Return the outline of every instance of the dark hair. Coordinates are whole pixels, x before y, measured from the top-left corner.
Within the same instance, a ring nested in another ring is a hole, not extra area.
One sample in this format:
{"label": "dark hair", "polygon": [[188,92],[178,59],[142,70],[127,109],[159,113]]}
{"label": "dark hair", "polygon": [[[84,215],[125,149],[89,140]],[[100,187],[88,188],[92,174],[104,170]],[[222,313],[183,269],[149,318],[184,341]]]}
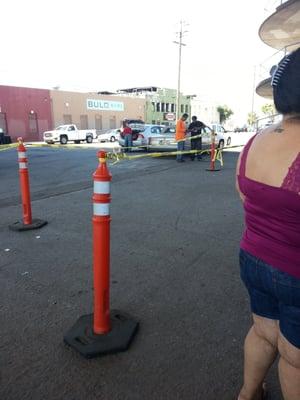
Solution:
{"label": "dark hair", "polygon": [[[289,60],[284,67],[275,86],[273,86],[273,91],[274,103],[276,108],[279,113],[284,114],[300,113],[300,47],[296,50],[288,55]],[[280,66],[287,57],[283,58],[278,65]]]}
{"label": "dark hair", "polygon": [[186,113],[185,112],[182,116],[182,117],[187,118],[188,118],[188,114]]}
{"label": "dark hair", "polygon": [[197,120],[197,116],[192,116],[192,120]]}

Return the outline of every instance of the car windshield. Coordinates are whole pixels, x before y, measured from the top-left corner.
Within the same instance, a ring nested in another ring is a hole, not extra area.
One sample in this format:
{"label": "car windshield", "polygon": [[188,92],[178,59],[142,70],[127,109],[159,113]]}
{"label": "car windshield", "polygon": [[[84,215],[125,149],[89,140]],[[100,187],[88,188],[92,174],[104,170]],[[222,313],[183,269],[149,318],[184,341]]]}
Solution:
{"label": "car windshield", "polygon": [[172,135],[175,134],[175,128],[173,127],[166,127],[163,131],[162,133],[168,134]]}
{"label": "car windshield", "polygon": [[151,132],[151,133],[160,134],[162,132],[163,128],[164,127],[158,126],[153,126],[150,128]]}
{"label": "car windshield", "polygon": [[212,131],[207,125],[204,129],[204,132],[207,133],[211,133]]}
{"label": "car windshield", "polygon": [[63,126],[58,126],[58,127],[54,129],[56,130],[66,130],[68,126],[67,125],[61,125]]}

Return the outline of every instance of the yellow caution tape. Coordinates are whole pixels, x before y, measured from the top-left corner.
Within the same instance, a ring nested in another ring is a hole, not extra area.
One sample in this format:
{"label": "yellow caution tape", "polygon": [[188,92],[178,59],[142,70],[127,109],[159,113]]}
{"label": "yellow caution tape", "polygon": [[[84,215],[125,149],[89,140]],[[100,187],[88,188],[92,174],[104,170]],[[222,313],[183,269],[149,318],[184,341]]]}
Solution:
{"label": "yellow caution tape", "polygon": [[[106,157],[109,161],[113,161],[112,164],[116,164],[118,162],[122,160],[134,160],[136,159],[149,157],[152,158],[168,156],[175,156],[179,154],[186,155],[195,154],[195,155],[199,154],[208,153],[210,154],[210,149],[205,149],[207,150],[193,150],[181,151],[159,152],[145,153],[141,154],[129,155],[125,152],[108,152],[106,153]],[[218,155],[218,159],[219,161],[219,157]]]}
{"label": "yellow caution tape", "polygon": [[[185,155],[189,155],[193,154],[197,155],[206,153],[210,154],[212,149],[198,150],[176,151],[155,152],[147,153],[140,154],[128,155],[128,152],[124,152],[125,149],[129,150],[136,149],[140,147],[145,149],[145,146],[134,146],[129,148],[123,147],[118,149],[112,148],[112,151],[106,151],[106,159],[113,165],[123,160],[132,160],[149,157],[153,158],[157,157],[174,156],[180,154]],[[91,149],[91,147],[83,145],[74,144],[74,145],[49,144],[43,143],[29,143],[24,143],[25,147],[40,147],[57,148],[70,149],[77,148]],[[236,148],[245,146],[243,145],[237,145],[235,146],[226,146],[221,149],[216,147],[212,161],[219,161],[222,167],[224,165],[223,160],[222,151],[226,149]],[[14,144],[2,145],[0,147],[0,151],[6,150],[17,147],[19,143],[12,143]],[[183,141],[197,139],[203,135],[192,136],[192,137],[183,139]],[[103,162],[102,158],[98,161]]]}
{"label": "yellow caution tape", "polygon": [[18,145],[18,143],[12,143],[14,144],[9,144],[5,145],[4,143],[4,145],[0,145],[0,151],[9,150],[7,149],[16,148]]}

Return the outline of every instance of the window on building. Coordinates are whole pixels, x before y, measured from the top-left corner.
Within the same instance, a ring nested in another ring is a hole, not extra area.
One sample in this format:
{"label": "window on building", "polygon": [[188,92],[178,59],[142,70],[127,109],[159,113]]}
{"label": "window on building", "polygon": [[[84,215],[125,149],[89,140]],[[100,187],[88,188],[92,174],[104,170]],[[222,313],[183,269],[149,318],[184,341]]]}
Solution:
{"label": "window on building", "polygon": [[188,113],[189,111],[189,106],[187,105],[185,105],[185,112]]}
{"label": "window on building", "polygon": [[173,102],[171,105],[171,112],[173,112],[174,114],[175,110],[175,105]]}
{"label": "window on building", "polygon": [[0,127],[5,135],[8,133],[7,128],[7,124],[6,113],[0,113]]}
{"label": "window on building", "polygon": [[165,112],[165,103],[161,103],[161,112]]}
{"label": "window on building", "polygon": [[152,104],[152,111],[155,112],[156,111],[155,102],[150,103]]}
{"label": "window on building", "polygon": [[152,124],[155,124],[157,122],[154,120],[152,120]]}
{"label": "window on building", "polygon": [[102,130],[102,116],[98,114],[96,114],[95,117],[95,128],[97,132]]}
{"label": "window on building", "polygon": [[110,116],[109,123],[109,128],[111,129],[115,129],[116,127],[116,116]]}
{"label": "window on building", "polygon": [[72,124],[72,115],[68,114],[64,114],[63,117],[64,124]]}
{"label": "window on building", "polygon": [[184,106],[185,105],[181,104],[180,109],[181,113],[185,112],[184,111]]}
{"label": "window on building", "polygon": [[80,125],[81,129],[88,129],[88,116],[86,115],[80,115]]}
{"label": "window on building", "polygon": [[156,111],[159,112],[160,112],[160,103],[156,103]]}
{"label": "window on building", "polygon": [[38,134],[38,129],[37,114],[34,112],[30,112],[29,115],[29,130],[31,134]]}
{"label": "window on building", "polygon": [[166,103],[166,112],[169,112],[170,110],[170,103]]}

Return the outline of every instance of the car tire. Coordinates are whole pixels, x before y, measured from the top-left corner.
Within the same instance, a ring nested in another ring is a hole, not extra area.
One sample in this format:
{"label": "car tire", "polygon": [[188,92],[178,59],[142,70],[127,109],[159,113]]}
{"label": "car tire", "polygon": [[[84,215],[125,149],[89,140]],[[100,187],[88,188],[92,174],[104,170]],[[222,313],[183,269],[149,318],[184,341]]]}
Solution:
{"label": "car tire", "polygon": [[221,139],[218,144],[218,149],[222,149],[221,150],[224,148],[224,141],[225,140]]}
{"label": "car tire", "polygon": [[231,142],[231,137],[228,137],[226,145],[229,146],[230,146]]}
{"label": "car tire", "polygon": [[68,143],[68,137],[66,135],[62,135],[60,138],[60,144],[65,145]]}
{"label": "car tire", "polygon": [[111,142],[115,142],[116,140],[117,139],[113,136],[111,136],[110,141]]}
{"label": "car tire", "polygon": [[87,136],[86,139],[87,144],[88,143],[92,143],[93,141],[93,140],[92,136]]}

